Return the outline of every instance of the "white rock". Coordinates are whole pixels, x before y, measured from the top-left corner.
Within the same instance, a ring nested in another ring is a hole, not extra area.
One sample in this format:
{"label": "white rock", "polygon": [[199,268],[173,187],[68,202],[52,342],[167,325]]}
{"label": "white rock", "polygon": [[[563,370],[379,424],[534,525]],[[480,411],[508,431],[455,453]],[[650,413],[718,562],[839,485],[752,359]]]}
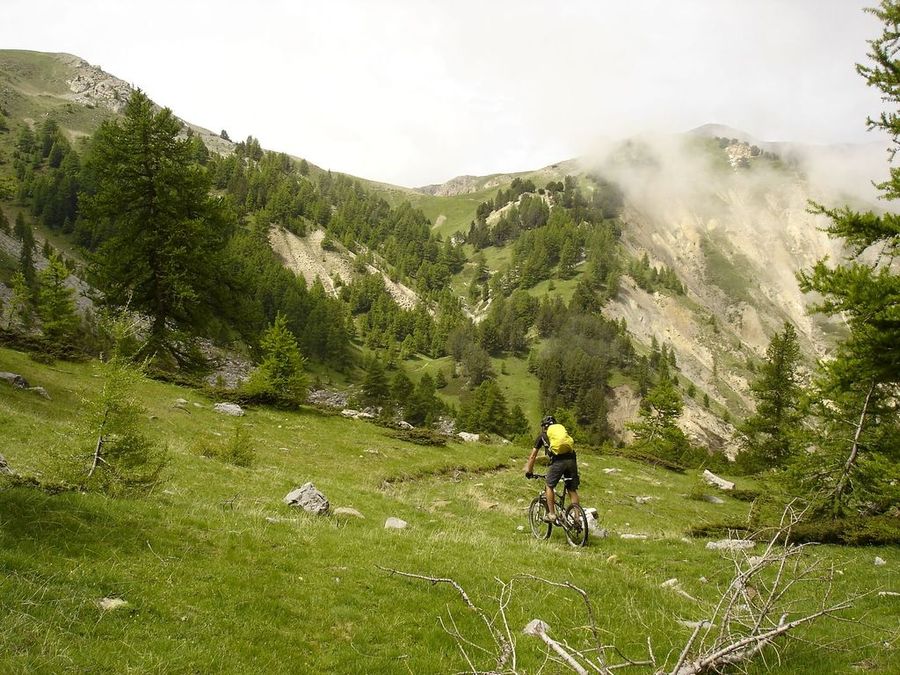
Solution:
{"label": "white rock", "polygon": [[214,410],[219,413],[234,416],[243,416],[245,412],[240,405],[232,403],[218,403],[214,405]]}
{"label": "white rock", "polygon": [[665,588],[677,587],[679,583],[678,578],[670,578],[660,584],[660,587]]}
{"label": "white rock", "polygon": [[524,527],[523,525],[520,525],[516,528],[518,532],[523,532],[525,528]]}
{"label": "white rock", "polygon": [[110,611],[122,608],[128,605],[128,602],[120,598],[105,597],[98,602],[98,606],[105,611]]}
{"label": "white rock", "polygon": [[603,469],[603,474],[612,474],[621,473],[621,469],[615,468],[607,468]]}
{"label": "white rock", "polygon": [[355,509],[350,507],[338,507],[333,511],[334,515],[339,516],[346,516],[364,519],[365,517],[362,513]]}
{"label": "white rock", "polygon": [[407,522],[399,518],[394,517],[390,517],[386,519],[384,526],[385,529],[404,529],[408,526]]}
{"label": "white rock", "polygon": [[651,496],[637,496],[639,497],[635,497],[635,499],[636,503],[641,504],[646,504],[653,500],[655,498]]}
{"label": "white rock", "polygon": [[460,432],[456,435],[465,442],[478,442],[480,439],[480,435],[467,432]]}
{"label": "white rock", "polygon": [[751,549],[757,543],[751,540],[727,539],[723,540],[715,541],[711,541],[706,544],[706,549],[711,550],[727,550],[731,551]]}
{"label": "white rock", "polygon": [[401,421],[397,423],[398,428],[405,430],[410,430],[415,429],[413,425],[405,421]]}
{"label": "white rock", "polygon": [[704,470],[702,476],[707,483],[714,485],[724,490],[733,490],[736,485],[732,482],[728,481],[719,477],[708,470]]}
{"label": "white rock", "polygon": [[877,566],[884,566],[887,564],[885,560],[880,557],[876,556],[874,560],[874,565]]}

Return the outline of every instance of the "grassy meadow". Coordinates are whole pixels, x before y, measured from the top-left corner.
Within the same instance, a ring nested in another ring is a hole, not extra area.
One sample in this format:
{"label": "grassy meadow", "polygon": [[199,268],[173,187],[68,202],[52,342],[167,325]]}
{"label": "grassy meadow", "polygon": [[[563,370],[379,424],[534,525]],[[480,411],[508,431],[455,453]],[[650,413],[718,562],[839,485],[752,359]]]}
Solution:
{"label": "grassy meadow", "polygon": [[[578,594],[516,575],[532,574],[557,583],[572,582],[591,596],[601,640],[635,661],[646,660],[648,639],[659,664],[671,667],[693,629],[677,622],[704,619],[731,578],[733,562],[685,533],[693,525],[746,521],[750,505],[722,493],[722,505],[691,498],[714,490],[702,487],[696,471],[681,475],[588,450],[580,453],[583,505],[595,507],[610,535],[576,551],[556,529],[549,541],[536,541],[527,529],[526,509],[539,484],[525,481],[521,472],[527,449],[510,445],[458,444],[427,448],[393,438],[387,429],[308,408],[292,413],[253,407],[240,421],[212,411],[213,402],[196,391],[146,379],[137,391],[146,408],[145,429],[170,450],[165,482],[144,498],[123,499],[73,492],[52,494],[0,480],[0,673],[452,673],[495,668],[494,658],[467,646],[474,663],[468,664],[448,630],[457,630],[475,645],[494,648],[486,628],[452,587],[390,574],[381,568],[456,580],[489,616],[498,618],[499,581],[514,584],[505,614],[516,644],[518,672],[565,672],[539,640],[520,634],[527,621],[539,617],[551,625],[551,635],[581,649],[592,644],[588,617]],[[898,597],[877,595],[877,591],[900,591],[898,549],[822,547],[809,550],[837,569],[832,598],[866,594],[836,620],[824,618],[768,650],[747,668],[752,673],[897,672]],[[92,397],[100,384],[94,363],[38,364],[20,352],[0,348],[0,371],[16,372],[50,392],[51,401],[0,382],[0,451],[17,472],[52,479],[54,449],[73,444],[83,399]],[[257,460],[247,469],[202,457],[192,450],[200,440],[227,437],[238,423],[251,437]],[[310,516],[283,505],[282,496],[310,480],[337,506],[353,507],[365,516]],[[795,586],[797,609],[813,607],[822,585],[808,583]],[[394,515],[410,523],[405,530],[385,530],[384,520]],[[692,600],[660,584],[675,577]],[[119,609],[101,609],[104,597],[126,601]],[[621,672],[653,672],[650,667],[629,667]],[[623,539],[621,534],[646,534],[648,539]],[[179,397],[190,401],[185,408],[174,407]],[[81,439],[88,456],[91,439]],[[610,650],[613,664],[623,659]]]}

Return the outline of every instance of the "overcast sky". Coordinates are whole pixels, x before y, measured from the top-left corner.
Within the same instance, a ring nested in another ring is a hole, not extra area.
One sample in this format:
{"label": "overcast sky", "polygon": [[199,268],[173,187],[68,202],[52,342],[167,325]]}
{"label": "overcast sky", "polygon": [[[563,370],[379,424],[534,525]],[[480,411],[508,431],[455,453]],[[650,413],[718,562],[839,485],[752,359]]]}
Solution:
{"label": "overcast sky", "polygon": [[178,116],[216,132],[225,129],[234,141],[254,135],[266,148],[295,154],[326,168],[407,186],[442,182],[456,175],[528,170],[587,153],[600,142],[644,131],[680,132],[708,123],[727,124],[761,139],[824,143],[863,142],[876,139],[865,131],[865,117],[881,110],[878,96],[855,72],[854,63],[867,61],[867,41],[880,34],[880,21],[861,10],[876,0],[439,0],[257,0],[251,3],[228,0],[4,0],[0,12],[0,48],[73,53],[140,88]]}

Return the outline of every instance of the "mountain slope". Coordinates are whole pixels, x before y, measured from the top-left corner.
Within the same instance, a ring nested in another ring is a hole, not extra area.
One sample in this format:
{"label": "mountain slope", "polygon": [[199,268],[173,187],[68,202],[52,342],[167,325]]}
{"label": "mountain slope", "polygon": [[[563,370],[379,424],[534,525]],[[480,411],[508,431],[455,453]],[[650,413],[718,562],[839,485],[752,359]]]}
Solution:
{"label": "mountain slope", "polygon": [[[536,170],[480,177],[466,176],[415,190],[363,180],[359,183],[395,207],[406,200],[429,217],[431,230],[445,239],[464,236],[480,207],[516,182],[530,181],[543,202],[550,205],[554,200],[543,194],[545,185],[571,177],[587,195],[598,189],[598,179],[619,185],[624,198],[621,220],[625,275],[618,291],[603,310],[607,317],[626,321],[630,333],[646,353],[653,342],[669,345],[676,355],[683,387],[693,384],[712,401],[712,414],[741,416],[752,403],[747,393],[753,362],[763,354],[769,338],[786,319],[797,326],[810,360],[827,352],[830,337],[841,328],[808,316],[809,299],[800,294],[794,274],[825,255],[840,255],[834,244],[819,229],[823,222],[806,211],[809,198],[828,204],[841,203],[849,197],[861,204],[872,196],[860,187],[863,167],[877,148],[810,148],[759,143],[733,128],[710,125],[678,137],[633,138],[613,145],[602,155],[562,162]],[[131,86],[72,55],[0,51],[0,103],[10,120],[33,124],[51,114],[71,138],[83,137],[119,111],[131,91]],[[339,245],[323,250],[324,232],[310,222],[302,239],[276,226],[268,240],[287,266],[311,282],[317,277],[334,294],[336,280],[346,284],[353,276],[354,255]],[[686,289],[686,295],[646,291],[627,277],[628,263],[645,255],[651,266],[668,268]],[[527,290],[534,296],[559,295],[568,302],[586,271],[584,250],[568,278],[547,278]],[[477,270],[471,262],[448,283],[471,316],[484,317],[492,298],[469,300],[470,283]],[[721,446],[728,431],[698,401],[689,401],[686,426],[693,425],[695,438],[702,439],[707,429]],[[487,270],[495,275],[504,271],[512,257],[513,242],[483,250]],[[387,278],[382,265],[385,286],[398,303],[408,308],[419,301],[411,290]],[[230,154],[235,146],[210,132],[191,125],[213,152]],[[633,400],[620,389],[618,417],[623,421],[635,416]],[[0,150],[11,153],[15,133],[0,133]],[[842,173],[832,170],[852,157],[861,160]],[[486,223],[494,225],[510,203],[487,216]],[[518,386],[535,386],[531,375],[524,374]],[[310,177],[323,172],[312,166]]]}

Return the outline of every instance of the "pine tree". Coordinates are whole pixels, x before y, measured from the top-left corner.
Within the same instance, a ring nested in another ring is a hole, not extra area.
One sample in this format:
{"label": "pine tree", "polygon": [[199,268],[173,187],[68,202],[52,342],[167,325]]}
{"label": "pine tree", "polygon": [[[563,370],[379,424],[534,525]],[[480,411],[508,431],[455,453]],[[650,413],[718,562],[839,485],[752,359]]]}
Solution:
{"label": "pine tree", "polygon": [[687,465],[693,462],[694,450],[684,433],[677,425],[677,421],[682,413],[684,405],[681,396],[670,379],[662,377],[642,400],[639,413],[640,421],[627,425],[636,436],[636,446],[657,456]]}
{"label": "pine tree", "polygon": [[745,446],[742,461],[746,468],[753,470],[783,465],[793,452],[802,415],[799,410],[801,390],[798,371],[800,352],[796,331],[790,323],[785,322],[782,331],[772,337],[766,352],[766,359],[759,370],[759,376],[751,385],[751,391],[756,401],[756,411],[739,428]]}
{"label": "pine tree", "polygon": [[33,293],[21,271],[17,271],[13,276],[11,283],[12,294],[10,300],[5,309],[5,328],[9,331],[13,326],[16,320],[25,330],[29,329],[33,323]]}
{"label": "pine tree", "polygon": [[35,242],[32,227],[26,223],[23,215],[20,211],[16,217],[14,231],[14,235],[21,243],[19,265],[19,269],[29,287],[35,292],[37,287],[37,275],[34,262]]}
{"label": "pine tree", "polygon": [[72,339],[79,326],[79,320],[74,299],[74,289],[66,285],[68,270],[58,255],[54,253],[50,257],[48,266],[39,274],[39,290],[37,311],[41,321],[44,334],[50,344],[60,348]]}
{"label": "pine tree", "polygon": [[304,359],[297,344],[297,340],[287,327],[287,320],[284,315],[278,314],[275,321],[265,332],[260,340],[260,344],[263,354],[263,361],[245,384],[245,392],[250,396],[259,398],[265,401],[296,406],[305,401],[307,392],[307,379],[303,371]]}
{"label": "pine tree", "polygon": [[406,420],[415,425],[431,424],[439,413],[441,405],[436,395],[434,381],[428,373],[424,373],[408,401],[405,407]]}
{"label": "pine tree", "polygon": [[390,398],[390,389],[383,364],[377,356],[373,356],[369,361],[362,387],[366,405],[381,405]]}
{"label": "pine tree", "polygon": [[[803,291],[815,291],[823,297],[816,310],[828,314],[840,314],[849,327],[849,335],[839,346],[832,360],[823,364],[816,379],[814,401],[822,422],[815,439],[815,451],[799,457],[793,475],[805,493],[813,497],[820,510],[834,516],[878,504],[879,510],[897,502],[897,490],[883,478],[900,474],[900,422],[897,402],[900,395],[900,275],[895,264],[900,251],[900,213],[853,212],[849,207],[829,208],[816,204],[812,210],[829,218],[828,234],[845,242],[848,253],[842,262],[833,266],[826,259],[798,275]],[[887,132],[893,143],[892,153],[900,149],[900,59],[896,58],[899,45],[900,1],[882,0],[879,7],[868,10],[884,23],[883,35],[869,42],[871,65],[857,65],[857,72],[882,92],[882,99],[894,108],[868,120],[869,128]],[[900,167],[890,166],[890,178],[878,186],[885,201],[900,198]]]}
{"label": "pine tree", "polygon": [[163,351],[184,362],[171,329],[196,332],[209,320],[211,313],[207,298],[212,296],[219,268],[217,254],[223,248],[229,231],[219,200],[211,196],[209,174],[192,161],[191,140],[179,136],[183,124],[167,109],[155,113],[152,102],[138,89],[127,103],[122,120],[105,122],[93,137],[86,164],[95,181],[95,192],[81,195],[85,215],[99,231],[109,233],[93,258],[93,273],[109,304],[126,306],[149,315],[151,322],[147,354]]}
{"label": "pine tree", "polygon": [[[85,410],[79,423],[81,427],[75,435],[78,444],[71,459],[73,469],[78,473],[72,478],[86,487],[117,496],[147,492],[160,481],[167,457],[167,449],[145,434],[146,410],[135,394],[135,388],[143,376],[143,364],[135,364],[126,354],[126,346],[134,341],[135,328],[122,318],[114,318],[107,328],[113,343],[112,353],[106,361],[99,364],[100,385],[91,392],[92,398],[85,401]],[[90,462],[85,466],[86,448],[90,448]]]}
{"label": "pine tree", "polygon": [[392,401],[398,406],[405,409],[411,398],[414,389],[414,385],[402,370],[398,370],[393,379],[391,385],[390,393]]}

